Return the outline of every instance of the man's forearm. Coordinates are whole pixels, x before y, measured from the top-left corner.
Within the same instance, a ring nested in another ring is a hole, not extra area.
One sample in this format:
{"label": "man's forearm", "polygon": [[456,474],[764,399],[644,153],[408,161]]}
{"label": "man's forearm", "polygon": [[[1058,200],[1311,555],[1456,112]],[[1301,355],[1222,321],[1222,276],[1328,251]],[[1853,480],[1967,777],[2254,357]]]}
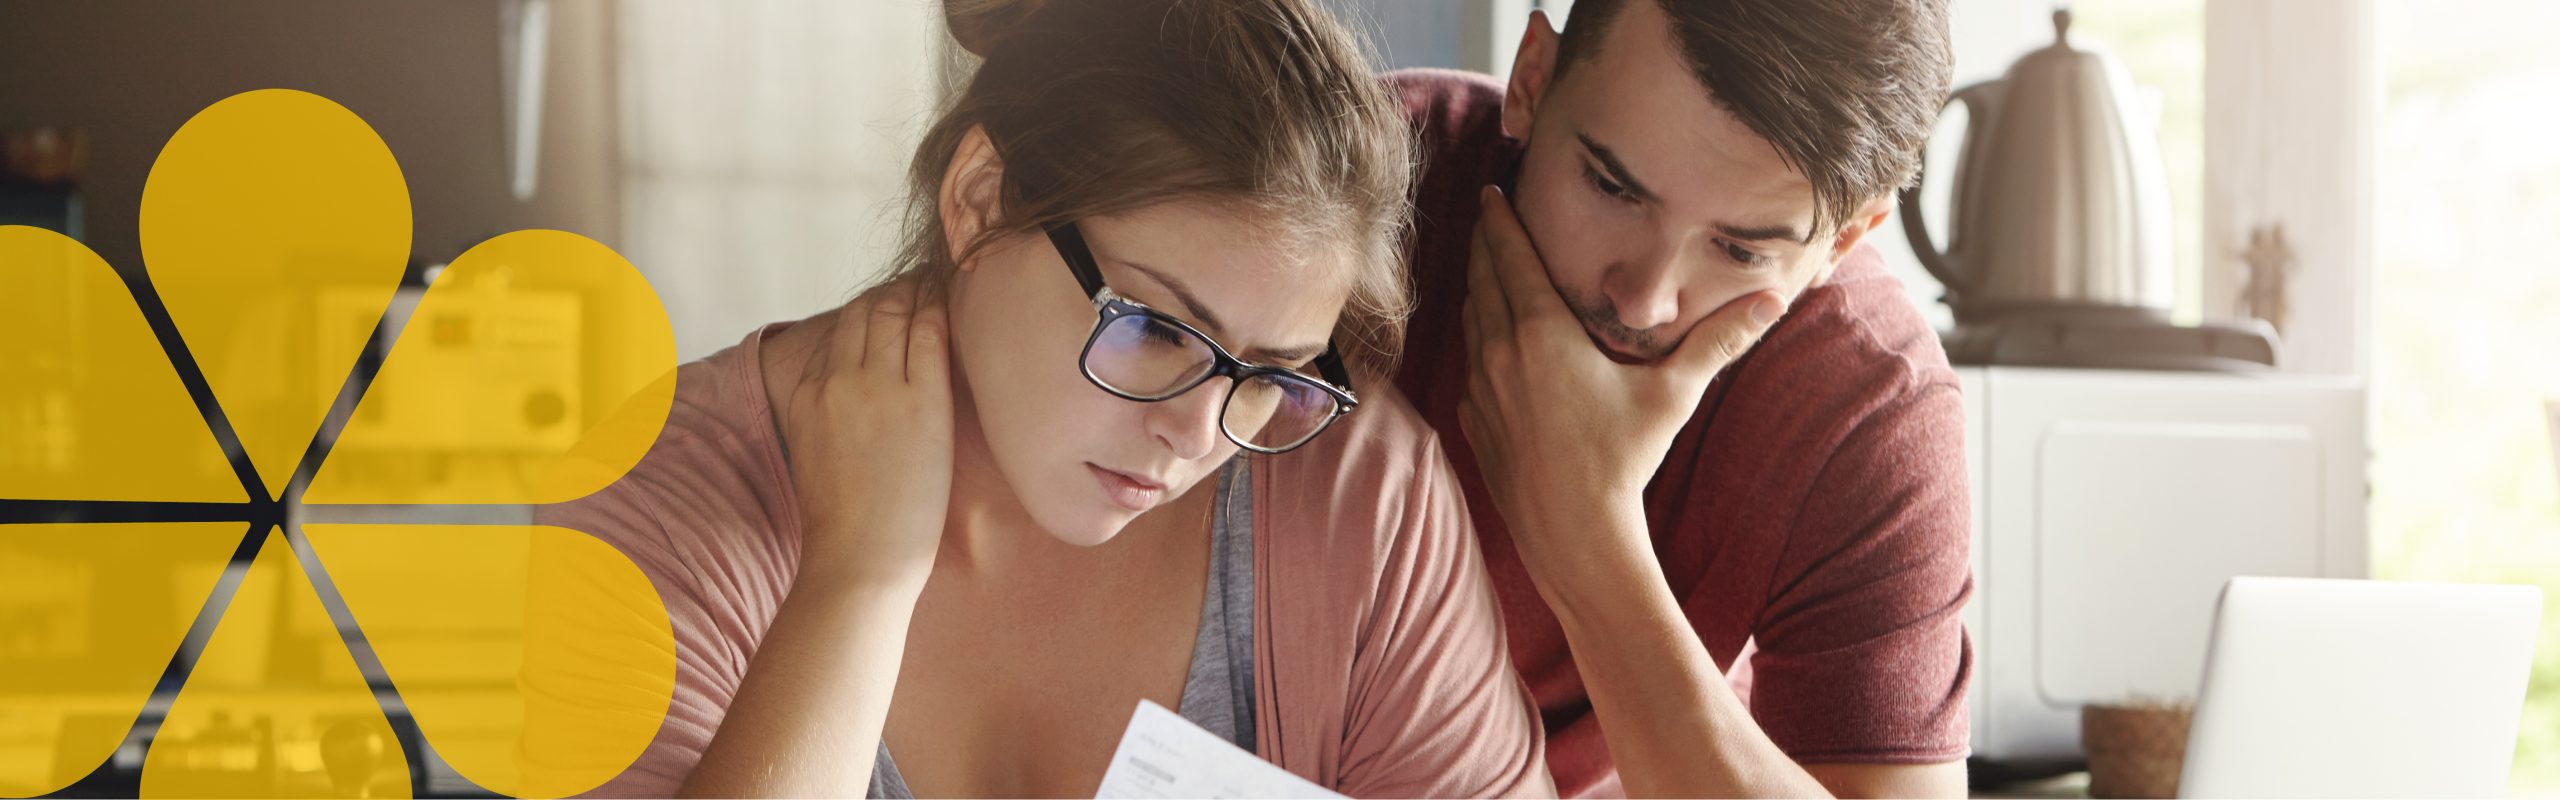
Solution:
{"label": "man's forearm", "polygon": [[1528,563],[1541,595],[1557,615],[1627,793],[1631,796],[1829,797],[1828,790],[1769,740],[1731,689],[1669,589],[1653,554],[1631,544],[1648,542],[1642,508],[1631,504],[1587,519],[1593,524],[1620,528],[1572,539],[1602,544],[1566,562]]}

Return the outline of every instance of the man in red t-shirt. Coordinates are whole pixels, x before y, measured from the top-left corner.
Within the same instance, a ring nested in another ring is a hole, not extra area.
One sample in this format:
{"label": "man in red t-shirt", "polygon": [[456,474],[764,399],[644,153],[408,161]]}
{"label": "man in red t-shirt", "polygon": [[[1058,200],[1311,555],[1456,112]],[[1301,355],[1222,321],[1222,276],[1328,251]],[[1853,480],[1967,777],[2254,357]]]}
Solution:
{"label": "man in red t-shirt", "polygon": [[1398,382],[1450,445],[1507,619],[1512,655],[1545,714],[1553,776],[1566,795],[1961,796],[1965,788],[1970,647],[1958,615],[1970,592],[1968,498],[1959,387],[1934,334],[1862,238],[1886,221],[1894,191],[1911,179],[1951,76],[1944,0],[1580,0],[1563,35],[1534,13],[1507,86],[1479,74],[1414,70],[1391,75],[1421,136],[1426,159],[1416,207],[1417,308]]}

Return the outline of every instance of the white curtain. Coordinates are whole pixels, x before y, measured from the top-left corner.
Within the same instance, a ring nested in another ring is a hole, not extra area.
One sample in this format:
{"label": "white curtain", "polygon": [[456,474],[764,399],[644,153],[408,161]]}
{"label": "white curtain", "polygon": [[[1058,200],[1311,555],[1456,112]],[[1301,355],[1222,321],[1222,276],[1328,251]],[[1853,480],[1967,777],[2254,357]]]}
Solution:
{"label": "white curtain", "polygon": [[621,0],[619,20],[623,253],[649,277],[670,312],[681,359],[694,360],[734,343],[762,322],[802,317],[839,303],[885,269],[897,246],[907,166],[951,68],[937,0]]}

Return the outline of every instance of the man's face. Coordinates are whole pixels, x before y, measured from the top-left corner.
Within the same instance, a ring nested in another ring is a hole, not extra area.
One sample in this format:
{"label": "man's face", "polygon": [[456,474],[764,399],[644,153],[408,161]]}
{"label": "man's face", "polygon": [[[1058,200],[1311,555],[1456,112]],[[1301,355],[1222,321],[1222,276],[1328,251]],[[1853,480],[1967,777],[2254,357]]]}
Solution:
{"label": "man's face", "polygon": [[1651,361],[1670,354],[1695,322],[1736,298],[1764,289],[1777,291],[1789,301],[1822,278],[1873,221],[1866,216],[1828,231],[1810,231],[1816,205],[1810,181],[1787,166],[1774,148],[1711,98],[1680,55],[1667,19],[1654,0],[1630,0],[1610,24],[1596,53],[1587,50],[1561,77],[1550,80],[1557,35],[1536,21],[1516,63],[1503,114],[1506,131],[1528,142],[1513,201],[1559,292],[1597,345],[1620,361]]}

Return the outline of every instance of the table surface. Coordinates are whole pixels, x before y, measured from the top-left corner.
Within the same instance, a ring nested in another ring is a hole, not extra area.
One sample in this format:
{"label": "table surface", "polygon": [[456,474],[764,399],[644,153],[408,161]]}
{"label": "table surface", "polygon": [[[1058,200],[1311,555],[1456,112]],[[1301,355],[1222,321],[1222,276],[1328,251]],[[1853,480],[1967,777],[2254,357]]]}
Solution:
{"label": "table surface", "polygon": [[1971,798],[2008,798],[2031,799],[2084,798],[2089,796],[2088,792],[2090,777],[2087,772],[2072,772],[2053,777],[2005,784],[1996,787],[1978,788],[1968,793]]}

